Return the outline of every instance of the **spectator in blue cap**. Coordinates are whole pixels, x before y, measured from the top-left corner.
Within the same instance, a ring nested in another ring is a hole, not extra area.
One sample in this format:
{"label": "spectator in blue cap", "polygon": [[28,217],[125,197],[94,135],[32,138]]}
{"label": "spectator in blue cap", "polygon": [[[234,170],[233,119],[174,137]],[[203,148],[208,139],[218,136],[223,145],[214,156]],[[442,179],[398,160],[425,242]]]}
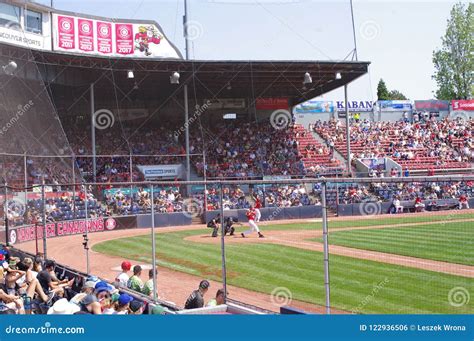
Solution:
{"label": "spectator in blue cap", "polygon": [[132,302],[134,298],[127,294],[121,294],[119,297],[115,310],[116,310],[116,314],[128,314],[129,312],[130,302]]}

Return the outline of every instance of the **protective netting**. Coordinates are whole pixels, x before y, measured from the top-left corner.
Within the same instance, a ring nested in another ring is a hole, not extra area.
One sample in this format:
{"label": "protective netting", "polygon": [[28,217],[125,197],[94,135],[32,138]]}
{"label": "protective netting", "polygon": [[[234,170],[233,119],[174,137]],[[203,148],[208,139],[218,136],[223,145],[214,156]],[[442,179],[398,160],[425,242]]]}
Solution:
{"label": "protective netting", "polygon": [[[44,82],[45,77],[35,59],[34,51],[27,48],[21,50],[22,53],[12,54],[12,49],[7,45],[2,45],[0,52],[0,134],[1,180],[11,185],[24,185],[26,179],[37,180],[44,177],[46,182],[58,181],[66,174],[72,175],[72,168],[71,159],[65,160],[73,154],[50,96],[48,85]],[[28,157],[35,154],[36,158]]]}

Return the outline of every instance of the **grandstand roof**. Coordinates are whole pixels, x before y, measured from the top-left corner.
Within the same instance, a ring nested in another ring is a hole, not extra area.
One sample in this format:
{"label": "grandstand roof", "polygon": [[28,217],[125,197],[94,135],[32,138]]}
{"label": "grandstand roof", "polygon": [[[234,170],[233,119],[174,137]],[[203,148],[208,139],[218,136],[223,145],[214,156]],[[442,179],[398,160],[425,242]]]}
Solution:
{"label": "grandstand roof", "polygon": [[[342,86],[367,73],[369,62],[333,61],[303,61],[299,60],[283,61],[266,60],[252,61],[177,60],[150,60],[143,58],[109,58],[23,49],[6,44],[0,44],[0,55],[16,60],[35,60],[39,65],[45,81],[53,85],[70,86],[86,86],[102,77],[113,77],[115,85],[125,91],[133,88],[135,81],[139,84],[141,99],[173,96],[186,81],[190,86],[190,96],[200,99],[215,98],[252,98],[263,97],[267,98],[284,97],[289,98],[290,105],[295,105]],[[114,96],[114,88],[97,86],[98,96]],[[169,76],[175,71],[180,73],[180,86],[170,84]],[[313,83],[306,86],[302,85],[305,72],[311,73]],[[133,70],[135,75],[134,80],[127,79],[127,70]],[[342,78],[338,80],[334,77],[337,72],[341,73]]]}

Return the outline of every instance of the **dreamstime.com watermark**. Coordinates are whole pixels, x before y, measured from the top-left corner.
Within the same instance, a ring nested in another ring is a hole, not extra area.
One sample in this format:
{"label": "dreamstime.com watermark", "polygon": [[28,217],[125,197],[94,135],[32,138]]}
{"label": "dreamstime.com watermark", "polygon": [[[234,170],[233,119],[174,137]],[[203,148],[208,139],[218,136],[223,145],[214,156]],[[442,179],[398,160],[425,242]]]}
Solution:
{"label": "dreamstime.com watermark", "polygon": [[38,334],[42,335],[55,334],[85,334],[85,327],[52,327],[50,322],[45,322],[44,326],[36,327],[18,327],[10,325],[4,328],[5,333],[9,335],[29,335],[27,334],[33,335]]}
{"label": "dreamstime.com watermark", "polygon": [[18,105],[16,113],[12,116],[10,120],[0,129],[0,135],[3,135],[18,122],[20,118],[34,106],[34,103],[31,99],[29,102],[23,105]]}
{"label": "dreamstime.com watermark", "polygon": [[387,276],[384,280],[377,284],[374,284],[371,293],[365,297],[357,307],[353,310],[352,311],[353,314],[359,314],[364,308],[366,306],[375,299],[375,298],[378,294],[389,282],[389,280]]}
{"label": "dreamstime.com watermark", "polygon": [[207,100],[202,106],[198,105],[195,106],[195,111],[193,115],[189,118],[188,117],[188,122],[187,122],[173,133],[176,138],[180,136],[181,134],[185,132],[186,128],[187,128],[197,120],[212,104],[210,100]]}

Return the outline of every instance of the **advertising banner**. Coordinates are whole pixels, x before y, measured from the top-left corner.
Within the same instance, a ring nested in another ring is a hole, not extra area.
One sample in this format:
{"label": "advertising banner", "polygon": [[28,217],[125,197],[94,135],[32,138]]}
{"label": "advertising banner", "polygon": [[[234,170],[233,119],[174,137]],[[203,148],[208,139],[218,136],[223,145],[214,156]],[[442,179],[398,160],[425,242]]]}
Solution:
{"label": "advertising banner", "polygon": [[334,112],[334,105],[332,101],[321,101],[311,100],[300,104],[295,107],[295,113],[301,114],[314,113],[330,113]]}
{"label": "advertising banner", "polygon": [[257,98],[255,105],[257,110],[269,110],[284,109],[288,109],[289,107],[288,98]]}
{"label": "advertising banner", "polygon": [[474,100],[453,100],[452,103],[452,110],[455,111],[474,111]]}
{"label": "advertising banner", "polygon": [[410,101],[408,100],[386,100],[382,101],[378,101],[378,104],[382,112],[399,111],[411,111],[412,109],[412,105]]}
{"label": "advertising banner", "polygon": [[[348,101],[348,106],[349,112],[369,112],[373,110],[374,106],[376,103],[376,101],[370,101]],[[338,112],[345,111],[345,101],[336,101],[336,109]]]}
{"label": "advertising banner", "polygon": [[142,23],[124,22],[117,22],[105,18],[100,20],[83,16],[81,17],[52,13],[52,20],[53,50],[71,52],[89,55],[103,55],[119,57],[171,58],[181,59],[182,58],[179,52],[165,37],[163,33],[157,24],[153,22]]}
{"label": "advertising banner", "polygon": [[415,103],[415,109],[418,111],[435,112],[444,111],[448,111],[449,109],[449,101],[441,100],[416,100]]}
{"label": "advertising banner", "polygon": [[[49,223],[45,225],[46,235],[47,238],[62,236],[81,234],[85,233],[87,225],[88,232],[100,232],[105,230],[103,229],[111,230],[115,228],[116,224],[108,218],[106,225],[103,218],[94,218],[96,219],[80,220],[75,220]],[[43,237],[43,225],[29,225],[27,226],[23,226],[9,231],[9,240],[11,244],[21,243],[38,239],[40,241]]]}
{"label": "advertising banner", "polygon": [[183,166],[180,164],[173,164],[171,165],[137,165],[138,169],[142,172],[146,180],[149,180],[159,178],[181,178],[183,171]]}

